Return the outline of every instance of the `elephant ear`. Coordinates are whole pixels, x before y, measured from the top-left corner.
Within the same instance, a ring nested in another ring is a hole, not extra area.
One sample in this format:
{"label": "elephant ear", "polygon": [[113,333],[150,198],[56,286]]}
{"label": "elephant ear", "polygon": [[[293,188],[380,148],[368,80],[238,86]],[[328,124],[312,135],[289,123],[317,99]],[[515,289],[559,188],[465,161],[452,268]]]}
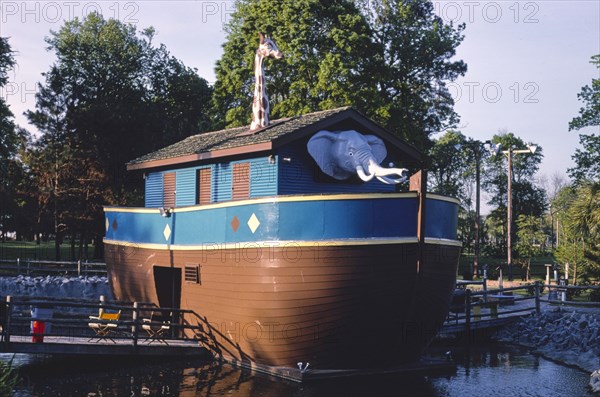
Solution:
{"label": "elephant ear", "polygon": [[338,180],[346,179],[352,175],[338,167],[335,161],[334,144],[339,138],[339,134],[333,133],[329,131],[323,130],[312,136],[307,145],[308,152],[318,165],[322,172]]}
{"label": "elephant ear", "polygon": [[373,156],[379,165],[385,159],[387,155],[387,151],[384,142],[379,137],[372,135],[364,135],[371,149]]}

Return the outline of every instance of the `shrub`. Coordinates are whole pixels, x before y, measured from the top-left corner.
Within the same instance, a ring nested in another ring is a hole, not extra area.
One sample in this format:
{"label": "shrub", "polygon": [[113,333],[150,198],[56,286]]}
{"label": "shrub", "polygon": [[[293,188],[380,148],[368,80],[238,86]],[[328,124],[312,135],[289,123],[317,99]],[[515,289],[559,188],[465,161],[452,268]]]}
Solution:
{"label": "shrub", "polygon": [[5,362],[0,360],[0,396],[10,396],[13,394],[13,390],[19,380],[18,372],[13,368],[13,363],[14,355],[9,362]]}

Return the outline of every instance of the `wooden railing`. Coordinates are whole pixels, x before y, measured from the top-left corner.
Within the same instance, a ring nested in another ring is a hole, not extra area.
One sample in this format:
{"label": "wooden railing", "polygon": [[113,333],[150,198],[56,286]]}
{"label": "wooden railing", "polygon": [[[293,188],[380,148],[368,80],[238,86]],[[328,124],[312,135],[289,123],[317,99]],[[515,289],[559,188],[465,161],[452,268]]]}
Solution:
{"label": "wooden railing", "polygon": [[13,260],[0,260],[0,273],[4,275],[26,275],[30,276],[41,275],[79,275],[90,276],[94,275],[105,276],[107,272],[105,263],[82,261],[48,261],[25,259],[18,258]]}
{"label": "wooden railing", "polygon": [[[489,327],[500,326],[512,318],[533,314],[540,314],[542,310],[542,305],[567,305],[600,307],[600,302],[586,302],[567,300],[568,296],[582,290],[600,290],[600,286],[583,286],[547,285],[540,282],[515,287],[489,290],[484,280],[479,282],[471,281],[459,281],[450,308],[450,313],[446,322],[446,327],[467,332],[483,327],[481,321],[489,320],[484,326]],[[472,290],[466,287],[470,285],[483,285],[483,290]],[[543,289],[547,289],[548,293],[542,296]]]}
{"label": "wooden railing", "polygon": [[110,334],[110,339],[129,340],[133,346],[137,346],[139,340],[146,340],[150,338],[143,330],[144,319],[150,319],[152,312],[162,312],[170,321],[170,329],[164,339],[207,342],[206,326],[202,324],[202,318],[194,312],[190,310],[176,308],[159,308],[154,303],[141,302],[106,301],[102,296],[100,300],[92,300],[68,298],[36,297],[20,296],[16,297],[6,296],[0,306],[0,318],[2,330],[2,344],[10,344],[12,336],[34,336],[33,327],[33,321],[41,321],[52,326],[51,332],[44,332],[44,336],[51,336],[75,338],[93,338],[98,335],[89,326],[91,316],[98,316],[100,310],[121,313],[114,332]]}

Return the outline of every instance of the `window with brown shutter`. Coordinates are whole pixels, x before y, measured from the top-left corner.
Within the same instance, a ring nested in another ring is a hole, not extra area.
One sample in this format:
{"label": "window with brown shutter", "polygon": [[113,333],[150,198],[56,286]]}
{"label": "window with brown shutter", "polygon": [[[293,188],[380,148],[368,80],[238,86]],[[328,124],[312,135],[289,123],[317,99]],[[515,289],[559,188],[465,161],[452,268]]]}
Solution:
{"label": "window with brown shutter", "polygon": [[232,199],[235,200],[242,199],[246,199],[250,197],[250,163],[237,163],[233,165],[232,186]]}
{"label": "window with brown shutter", "polygon": [[176,175],[174,171],[169,173],[163,173],[163,208],[175,208],[176,180]]}
{"label": "window with brown shutter", "polygon": [[196,204],[211,204],[211,168],[204,168],[197,171],[197,193]]}

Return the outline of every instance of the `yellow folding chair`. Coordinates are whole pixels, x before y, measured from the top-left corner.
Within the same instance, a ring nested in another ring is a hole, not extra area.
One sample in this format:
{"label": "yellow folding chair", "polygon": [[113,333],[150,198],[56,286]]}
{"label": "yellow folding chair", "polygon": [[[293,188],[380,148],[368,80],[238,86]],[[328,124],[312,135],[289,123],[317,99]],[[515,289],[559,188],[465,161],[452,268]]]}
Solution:
{"label": "yellow folding chair", "polygon": [[98,316],[89,316],[90,321],[88,324],[89,328],[93,330],[95,334],[93,337],[88,340],[88,342],[97,339],[96,343],[102,341],[100,340],[106,339],[110,340],[114,343],[117,343],[110,335],[116,332],[118,326],[118,322],[120,318],[121,310],[115,313],[110,313],[106,312],[101,308]]}

